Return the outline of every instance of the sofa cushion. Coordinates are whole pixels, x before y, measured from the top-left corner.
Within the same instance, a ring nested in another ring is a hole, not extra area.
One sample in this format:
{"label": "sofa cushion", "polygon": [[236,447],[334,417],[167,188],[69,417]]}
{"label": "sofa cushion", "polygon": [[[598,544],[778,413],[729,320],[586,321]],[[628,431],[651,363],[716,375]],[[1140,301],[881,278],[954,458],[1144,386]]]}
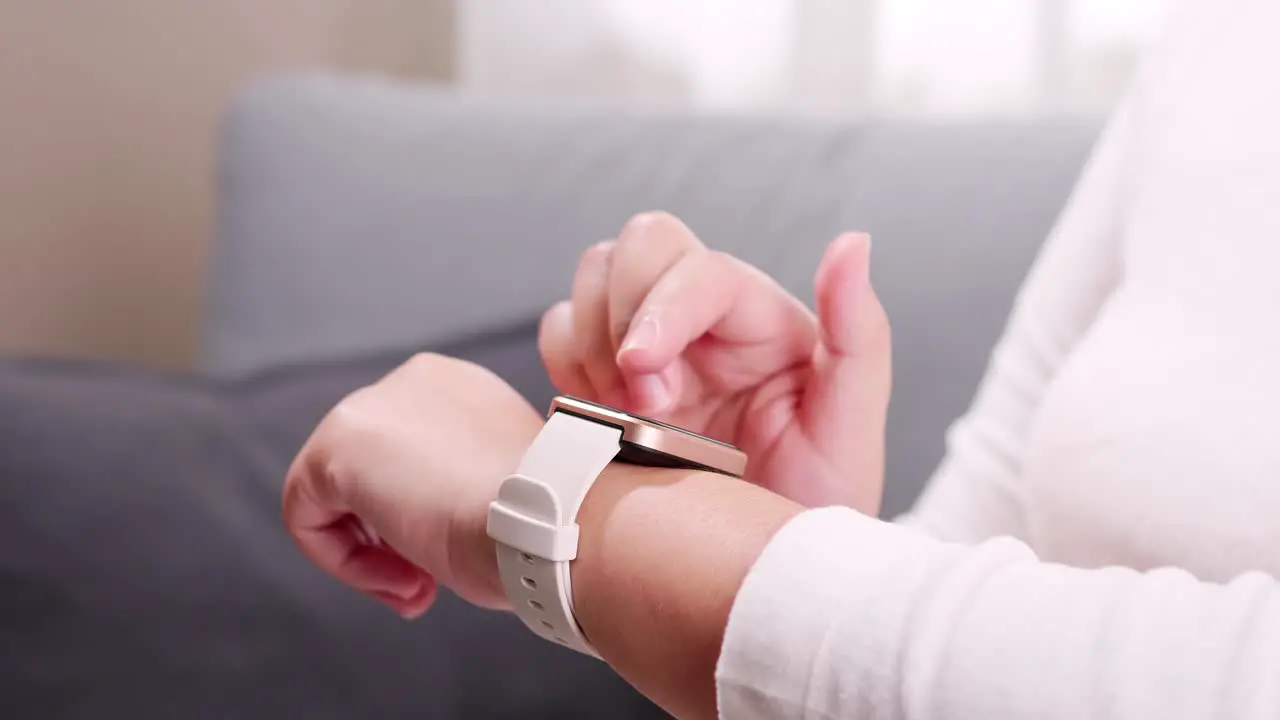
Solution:
{"label": "sofa cushion", "polygon": [[[285,534],[279,519],[279,489],[288,461],[325,411],[344,394],[380,376],[409,354],[409,350],[272,371],[229,384],[88,363],[31,361],[0,363],[0,635],[0,692],[7,717],[351,718],[593,717],[634,718],[663,716],[602,664],[535,639],[511,616],[476,610],[445,593],[427,616],[411,624],[314,570]],[[541,406],[551,393],[537,360],[532,326],[452,345],[445,350],[489,366]]]}

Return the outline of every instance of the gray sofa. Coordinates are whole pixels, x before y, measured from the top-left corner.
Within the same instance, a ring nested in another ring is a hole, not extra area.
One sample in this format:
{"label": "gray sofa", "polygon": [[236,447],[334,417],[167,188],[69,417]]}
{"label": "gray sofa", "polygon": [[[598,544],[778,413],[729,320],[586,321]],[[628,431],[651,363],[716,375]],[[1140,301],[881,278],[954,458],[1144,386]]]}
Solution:
{"label": "gray sofa", "polygon": [[244,91],[229,112],[220,141],[219,211],[201,372],[169,375],[113,365],[28,358],[0,362],[0,707],[5,717],[556,717],[654,717],[660,714],[600,664],[540,643],[509,618],[468,608],[448,596],[422,620],[409,625],[309,568],[278,526],[278,492],[284,466],[331,403],[420,348],[461,355],[493,368],[540,406],[553,394],[537,361],[534,324],[544,307],[565,295],[578,253],[641,209],[664,208],[679,214],[710,244],[752,260],[808,300],[813,269],[827,241],[842,229],[867,229],[874,235],[873,276],[894,324],[896,386],[890,421],[887,514],[906,508],[941,456],[944,429],[968,403],[1018,284],[1065,198],[1095,133],[1094,122],[1073,120],[1001,125],[897,125],[650,116],[577,108],[510,107],[459,100],[442,91],[372,79],[307,76],[265,80]]}

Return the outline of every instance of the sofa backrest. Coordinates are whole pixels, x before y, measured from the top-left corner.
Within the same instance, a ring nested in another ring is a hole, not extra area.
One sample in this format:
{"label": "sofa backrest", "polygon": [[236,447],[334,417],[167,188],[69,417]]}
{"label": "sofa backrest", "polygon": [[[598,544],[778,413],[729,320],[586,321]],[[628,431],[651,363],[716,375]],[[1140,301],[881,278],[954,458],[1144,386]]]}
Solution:
{"label": "sofa backrest", "polygon": [[827,242],[843,229],[865,229],[875,237],[871,275],[894,323],[896,380],[889,461],[919,484],[940,456],[943,430],[967,405],[1023,274],[1064,202],[1098,127],[1091,121],[950,125],[897,124],[649,115],[584,108],[515,107],[460,99],[443,90],[367,78],[307,76],[264,80],[243,92],[227,116],[221,141],[218,226],[203,347],[205,370],[235,376],[285,364],[402,348],[430,347],[496,329],[531,324],[549,304],[566,296],[578,255],[589,244],[611,236],[637,210],[666,209],[682,217],[707,243],[738,255],[761,267],[806,301],[812,298],[812,274]]}

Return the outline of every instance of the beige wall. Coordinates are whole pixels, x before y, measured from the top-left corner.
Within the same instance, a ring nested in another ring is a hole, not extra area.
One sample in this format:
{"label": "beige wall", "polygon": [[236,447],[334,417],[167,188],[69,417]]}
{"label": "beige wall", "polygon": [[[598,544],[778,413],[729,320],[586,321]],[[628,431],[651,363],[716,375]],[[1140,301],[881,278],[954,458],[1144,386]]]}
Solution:
{"label": "beige wall", "polygon": [[264,71],[322,66],[416,77],[446,77],[452,72],[453,0],[119,0],[115,2],[47,2],[43,0],[0,0],[0,353],[32,353],[128,359],[178,368],[194,356],[212,204],[213,143],[217,119],[231,91],[247,78]]}

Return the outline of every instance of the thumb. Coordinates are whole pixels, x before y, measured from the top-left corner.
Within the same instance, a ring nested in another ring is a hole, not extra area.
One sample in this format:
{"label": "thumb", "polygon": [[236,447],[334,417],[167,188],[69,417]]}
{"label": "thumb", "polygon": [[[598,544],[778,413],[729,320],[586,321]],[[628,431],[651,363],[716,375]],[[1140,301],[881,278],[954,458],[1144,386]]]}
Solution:
{"label": "thumb", "polygon": [[871,285],[869,278],[871,238],[865,233],[846,233],[836,238],[827,249],[815,279],[816,304],[821,335],[814,359],[814,380],[806,389],[800,410],[807,433],[817,449],[841,471],[863,477],[872,472],[877,483],[883,472],[883,449],[884,427],[891,388],[891,341],[888,317]]}

